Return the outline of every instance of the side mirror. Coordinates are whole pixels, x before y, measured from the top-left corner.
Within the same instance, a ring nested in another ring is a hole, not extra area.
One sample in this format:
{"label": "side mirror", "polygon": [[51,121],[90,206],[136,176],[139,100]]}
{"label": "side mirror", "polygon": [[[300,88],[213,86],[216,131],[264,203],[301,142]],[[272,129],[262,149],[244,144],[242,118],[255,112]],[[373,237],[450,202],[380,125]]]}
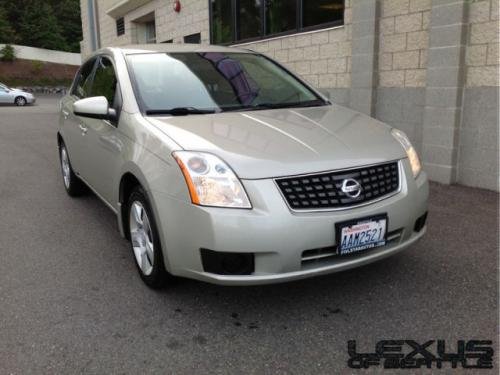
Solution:
{"label": "side mirror", "polygon": [[76,116],[86,117],[89,118],[116,121],[117,117],[116,111],[112,108],[109,107],[108,100],[103,96],[96,97],[91,97],[83,99],[76,101],[73,105],[73,111]]}

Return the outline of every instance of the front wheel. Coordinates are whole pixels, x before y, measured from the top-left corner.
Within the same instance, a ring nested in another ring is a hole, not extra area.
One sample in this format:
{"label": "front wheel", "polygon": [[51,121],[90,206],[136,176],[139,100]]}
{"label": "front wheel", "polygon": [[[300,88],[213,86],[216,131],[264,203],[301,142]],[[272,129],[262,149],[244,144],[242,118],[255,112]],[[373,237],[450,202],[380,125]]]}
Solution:
{"label": "front wheel", "polygon": [[128,207],[129,231],[132,248],[136,262],[137,268],[142,279],[148,286],[154,289],[164,287],[170,277],[165,268],[161,246],[155,220],[148,200],[144,190],[140,187],[136,187],[131,194],[128,201]]}
{"label": "front wheel", "polygon": [[15,104],[18,106],[24,106],[28,103],[27,102],[26,98],[25,98],[21,96],[15,98]]}
{"label": "front wheel", "polygon": [[73,197],[81,195],[85,190],[85,186],[83,182],[77,177],[73,170],[71,165],[66,147],[64,143],[61,143],[59,150],[61,169],[63,180],[64,186],[68,195]]}

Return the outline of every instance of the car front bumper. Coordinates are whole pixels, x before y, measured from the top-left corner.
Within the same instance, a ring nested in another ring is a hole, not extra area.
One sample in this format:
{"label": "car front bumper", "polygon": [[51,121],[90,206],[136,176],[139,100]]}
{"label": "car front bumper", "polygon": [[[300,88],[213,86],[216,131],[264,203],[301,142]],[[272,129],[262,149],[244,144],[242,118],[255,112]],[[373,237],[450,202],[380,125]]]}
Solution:
{"label": "car front bumper", "polygon": [[[360,207],[335,211],[309,212],[291,212],[272,179],[252,180],[242,180],[253,205],[252,210],[205,207],[196,206],[159,193],[153,193],[167,269],[174,275],[225,285],[253,285],[283,282],[340,271],[370,263],[401,251],[416,242],[425,232],[425,227],[418,232],[414,230],[416,220],[427,212],[428,184],[426,175],[423,171],[415,180],[412,176],[408,159],[400,160],[401,173],[401,191],[383,200]],[[345,256],[336,255],[309,262],[304,255],[304,251],[316,249],[334,248],[336,244],[335,223],[366,217],[380,214],[388,214],[388,233],[397,233],[396,238],[388,242],[385,246]],[[255,272],[249,275],[221,275],[204,271],[199,249],[207,249],[219,252],[254,253]]]}

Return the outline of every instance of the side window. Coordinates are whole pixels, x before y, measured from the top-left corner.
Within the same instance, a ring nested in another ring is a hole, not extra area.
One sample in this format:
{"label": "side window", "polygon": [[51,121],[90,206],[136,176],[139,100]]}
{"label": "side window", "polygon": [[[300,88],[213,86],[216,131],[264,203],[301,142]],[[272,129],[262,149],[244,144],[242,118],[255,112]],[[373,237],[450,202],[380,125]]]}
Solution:
{"label": "side window", "polygon": [[109,102],[110,106],[115,107],[115,100],[117,85],[117,79],[115,73],[114,67],[110,60],[105,57],[103,57],[99,60],[96,71],[94,76],[92,89],[91,96],[105,96]]}
{"label": "side window", "polygon": [[90,96],[90,90],[92,78],[92,74],[93,68],[95,64],[95,59],[92,59],[84,64],[81,68],[76,78],[74,87],[72,93],[74,95],[81,99],[85,98]]}

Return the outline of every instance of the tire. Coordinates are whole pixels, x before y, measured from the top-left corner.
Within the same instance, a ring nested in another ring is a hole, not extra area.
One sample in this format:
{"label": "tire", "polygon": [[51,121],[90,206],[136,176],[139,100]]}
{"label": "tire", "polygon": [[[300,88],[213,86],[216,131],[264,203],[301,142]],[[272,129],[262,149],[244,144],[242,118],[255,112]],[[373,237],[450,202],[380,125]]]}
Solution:
{"label": "tire", "polygon": [[17,106],[21,106],[21,107],[26,105],[27,104],[27,100],[23,96],[20,96],[16,97],[14,102]]}
{"label": "tire", "polygon": [[129,233],[131,246],[138,272],[145,284],[151,288],[156,289],[162,288],[167,284],[171,277],[166,270],[164,264],[163,254],[155,219],[148,198],[142,187],[138,186],[133,189],[128,200],[127,209],[127,217],[128,223],[127,228]]}
{"label": "tire", "polygon": [[59,152],[61,171],[63,179],[63,182],[65,189],[69,196],[74,197],[79,196],[86,192],[86,187],[84,183],[77,177],[72,168],[67,150],[65,145],[62,141],[59,147]]}

